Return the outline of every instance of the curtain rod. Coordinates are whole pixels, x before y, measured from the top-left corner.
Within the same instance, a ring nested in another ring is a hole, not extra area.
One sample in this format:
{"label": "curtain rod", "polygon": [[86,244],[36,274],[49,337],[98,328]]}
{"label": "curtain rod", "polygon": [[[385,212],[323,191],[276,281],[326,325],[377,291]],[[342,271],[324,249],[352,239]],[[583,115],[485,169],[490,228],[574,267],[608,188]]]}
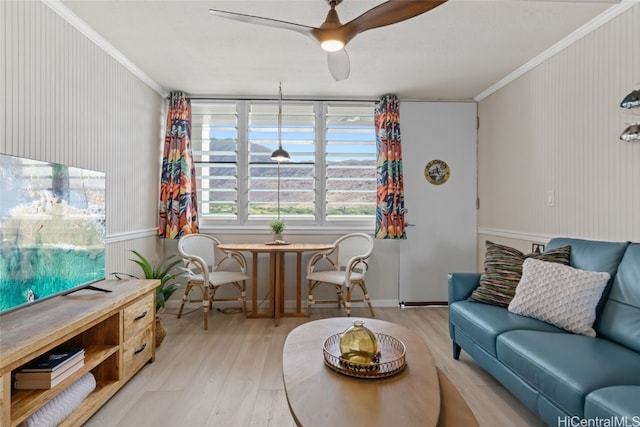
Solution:
{"label": "curtain rod", "polygon": [[[192,100],[215,101],[278,101],[278,98],[255,96],[257,97],[233,97],[211,96],[187,96],[188,99]],[[293,101],[297,102],[302,101],[310,101],[329,102],[333,101],[338,102],[378,102],[380,98],[333,98],[291,97],[283,97],[283,101]],[[434,103],[438,102],[447,103],[478,103],[472,99],[449,100],[445,99],[435,99],[431,100],[427,99],[399,98],[399,102],[425,102]],[[168,95],[165,99],[169,99]]]}
{"label": "curtain rod", "polygon": [[[231,97],[209,96],[188,96],[187,94],[186,98],[192,100],[215,101],[278,101],[280,98],[264,97],[257,96],[255,97]],[[327,101],[350,102],[376,102],[380,99],[366,98],[324,98],[302,97],[283,97],[283,101]],[[168,95],[165,99],[169,99]]]}

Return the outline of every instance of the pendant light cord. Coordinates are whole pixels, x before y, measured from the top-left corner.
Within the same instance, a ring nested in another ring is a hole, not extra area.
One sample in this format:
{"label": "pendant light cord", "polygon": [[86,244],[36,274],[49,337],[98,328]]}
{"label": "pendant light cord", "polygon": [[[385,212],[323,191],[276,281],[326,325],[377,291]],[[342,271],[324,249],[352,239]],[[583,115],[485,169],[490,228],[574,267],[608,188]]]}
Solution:
{"label": "pendant light cord", "polygon": [[[279,92],[278,115],[278,136],[279,150],[282,150],[281,133],[282,135],[282,95],[281,80],[279,83]],[[280,160],[277,160],[277,215],[278,221],[280,218]]]}

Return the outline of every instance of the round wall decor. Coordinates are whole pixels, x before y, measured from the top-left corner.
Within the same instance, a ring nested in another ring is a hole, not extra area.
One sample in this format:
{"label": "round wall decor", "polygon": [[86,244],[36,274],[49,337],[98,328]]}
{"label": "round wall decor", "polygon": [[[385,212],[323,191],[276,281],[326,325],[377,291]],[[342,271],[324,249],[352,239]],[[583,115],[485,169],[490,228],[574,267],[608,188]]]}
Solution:
{"label": "round wall decor", "polygon": [[450,175],[450,169],[446,162],[441,160],[435,159],[430,161],[429,161],[425,167],[424,172],[425,177],[428,182],[434,185],[440,185],[444,183],[449,179]]}

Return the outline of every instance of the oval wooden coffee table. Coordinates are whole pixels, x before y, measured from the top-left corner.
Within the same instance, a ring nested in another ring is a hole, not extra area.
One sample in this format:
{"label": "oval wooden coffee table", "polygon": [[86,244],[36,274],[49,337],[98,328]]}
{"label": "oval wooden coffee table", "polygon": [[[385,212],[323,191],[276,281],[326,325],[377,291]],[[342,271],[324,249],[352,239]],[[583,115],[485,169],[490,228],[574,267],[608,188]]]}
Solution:
{"label": "oval wooden coffee table", "polygon": [[[283,375],[286,395],[292,415],[298,425],[307,427],[318,426],[360,425],[373,426],[436,426],[457,424],[457,415],[444,422],[445,417],[440,417],[440,411],[450,399],[445,396],[441,406],[441,390],[439,374],[428,346],[420,337],[405,327],[381,320],[342,317],[317,320],[301,325],[290,332],[285,342],[283,353]],[[322,349],[324,341],[330,336],[343,331],[350,326],[355,319],[363,319],[366,327],[373,331],[390,335],[402,341],[406,347],[407,368],[393,376],[379,379],[356,378],[340,374],[325,366]],[[461,411],[470,416],[468,425],[478,425],[463,399],[443,375],[447,391],[458,406],[455,412]]]}

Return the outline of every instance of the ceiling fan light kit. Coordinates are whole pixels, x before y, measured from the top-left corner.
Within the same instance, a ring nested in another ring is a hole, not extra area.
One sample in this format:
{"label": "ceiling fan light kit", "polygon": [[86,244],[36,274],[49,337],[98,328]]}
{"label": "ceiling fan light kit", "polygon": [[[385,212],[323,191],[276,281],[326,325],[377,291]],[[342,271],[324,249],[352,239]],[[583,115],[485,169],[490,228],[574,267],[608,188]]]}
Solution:
{"label": "ceiling fan light kit", "polygon": [[[322,49],[328,52],[328,64],[329,70],[334,79],[338,81],[348,78],[350,71],[349,57],[343,48],[357,35],[365,31],[397,23],[425,13],[445,3],[448,0],[439,0],[435,1],[423,0],[404,1],[400,0],[389,0],[365,12],[356,18],[345,24],[340,22],[336,8],[343,0],[326,0],[330,8],[323,24],[318,27],[314,27],[268,18],[213,9],[209,9],[210,15],[243,22],[291,30],[302,34],[319,43]],[[339,51],[342,55],[336,55]]]}
{"label": "ceiling fan light kit", "polygon": [[340,50],[344,47],[344,43],[342,41],[334,39],[330,39],[322,42],[321,41],[321,45],[322,49],[328,52],[335,52]]}
{"label": "ceiling fan light kit", "polygon": [[330,9],[324,22],[317,30],[317,34],[314,34],[315,38],[319,41],[322,49],[328,52],[335,52],[343,49],[346,43],[344,34],[339,34],[339,28],[343,26],[340,21],[335,7],[343,1],[341,0],[326,0],[329,3]]}

